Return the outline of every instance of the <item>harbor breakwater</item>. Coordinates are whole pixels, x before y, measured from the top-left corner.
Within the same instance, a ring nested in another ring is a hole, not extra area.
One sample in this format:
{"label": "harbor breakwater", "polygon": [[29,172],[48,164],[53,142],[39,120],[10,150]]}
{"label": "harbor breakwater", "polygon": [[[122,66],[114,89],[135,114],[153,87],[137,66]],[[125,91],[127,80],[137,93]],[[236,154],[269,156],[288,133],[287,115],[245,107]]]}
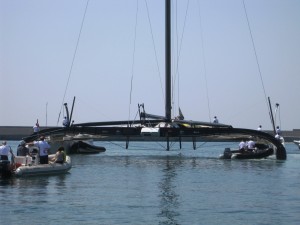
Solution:
{"label": "harbor breakwater", "polygon": [[[33,127],[27,126],[0,126],[0,140],[20,140],[25,137],[31,135],[33,132]],[[294,129],[292,130],[286,130],[282,131],[282,134],[285,139],[286,142],[291,142],[294,140],[299,140],[300,138],[300,129]],[[271,134],[274,132],[270,130],[268,130],[264,132],[267,132]],[[42,130],[46,128],[46,127],[42,127],[40,129]],[[116,137],[116,141],[118,141],[118,137]],[[51,128],[49,127],[47,127],[47,128]]]}

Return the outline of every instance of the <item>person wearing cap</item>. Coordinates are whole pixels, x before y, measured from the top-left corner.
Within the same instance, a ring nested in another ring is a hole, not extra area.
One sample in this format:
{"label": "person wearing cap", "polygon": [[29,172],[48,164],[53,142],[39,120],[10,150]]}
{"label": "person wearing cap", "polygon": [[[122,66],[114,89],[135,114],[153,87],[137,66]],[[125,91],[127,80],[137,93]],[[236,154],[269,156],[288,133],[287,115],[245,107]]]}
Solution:
{"label": "person wearing cap", "polygon": [[1,146],[0,147],[0,160],[8,160],[9,153],[11,152],[11,149],[8,145],[7,147],[7,142],[5,141],[3,141]]}
{"label": "person wearing cap", "polygon": [[22,140],[19,145],[17,149],[17,156],[24,156],[29,155],[29,150],[26,146],[26,142],[23,140]]}
{"label": "person wearing cap", "polygon": [[34,144],[35,146],[39,148],[39,152],[40,164],[48,164],[48,152],[51,146],[49,145],[47,141],[45,141],[45,137],[43,136],[41,136],[39,141],[35,141]]}
{"label": "person wearing cap", "polygon": [[257,131],[262,131],[262,125],[258,125],[260,126],[257,128]]}

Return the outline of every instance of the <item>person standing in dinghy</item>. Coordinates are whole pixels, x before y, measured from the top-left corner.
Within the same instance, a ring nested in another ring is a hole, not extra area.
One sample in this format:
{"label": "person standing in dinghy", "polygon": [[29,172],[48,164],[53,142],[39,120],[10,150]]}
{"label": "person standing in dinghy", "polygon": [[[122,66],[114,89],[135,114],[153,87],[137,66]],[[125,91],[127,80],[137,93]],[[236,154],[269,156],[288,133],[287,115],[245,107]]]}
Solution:
{"label": "person standing in dinghy", "polygon": [[48,152],[51,146],[49,145],[47,141],[45,141],[45,137],[43,136],[41,136],[39,141],[35,141],[34,144],[34,145],[38,147],[39,149],[40,164],[48,164]]}
{"label": "person standing in dinghy", "polygon": [[9,160],[9,155],[13,156],[13,154],[10,146],[8,146],[6,141],[2,141],[2,145],[0,147],[0,160]]}

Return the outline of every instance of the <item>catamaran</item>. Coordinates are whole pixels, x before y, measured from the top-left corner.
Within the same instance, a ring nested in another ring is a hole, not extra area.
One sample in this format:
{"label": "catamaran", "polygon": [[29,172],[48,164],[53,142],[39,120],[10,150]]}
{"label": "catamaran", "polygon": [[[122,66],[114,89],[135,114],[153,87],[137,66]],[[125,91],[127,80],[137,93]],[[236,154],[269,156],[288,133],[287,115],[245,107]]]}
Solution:
{"label": "catamaran", "polygon": [[[143,104],[139,105],[139,110],[140,120],[113,121],[72,124],[65,127],[60,127],[42,130],[39,134],[48,135],[60,134],[65,135],[76,135],[80,133],[96,135],[104,140],[108,137],[112,139],[125,141],[127,149],[130,141],[141,140],[153,140],[154,136],[156,140],[166,141],[167,145],[166,150],[170,149],[169,141],[178,141],[181,147],[183,139],[193,142],[193,148],[196,149],[197,140],[208,141],[221,141],[219,140],[232,141],[249,140],[249,138],[255,139],[259,143],[268,145],[274,151],[268,151],[266,157],[275,153],[277,159],[286,160],[286,151],[283,145],[273,135],[263,132],[255,130],[239,128],[234,128],[230,125],[215,123],[185,120],[181,117],[172,119],[171,114],[171,27],[171,0],[165,0],[165,116],[159,116],[146,113]],[[27,141],[37,138],[36,134],[23,139]],[[68,121],[71,121],[72,117],[68,115]]]}

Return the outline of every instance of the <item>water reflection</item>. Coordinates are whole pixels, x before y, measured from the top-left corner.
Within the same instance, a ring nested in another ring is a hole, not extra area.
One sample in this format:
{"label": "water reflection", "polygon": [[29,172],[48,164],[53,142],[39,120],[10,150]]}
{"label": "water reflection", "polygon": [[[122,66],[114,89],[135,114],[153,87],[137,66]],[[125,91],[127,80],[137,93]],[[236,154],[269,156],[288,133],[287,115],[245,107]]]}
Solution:
{"label": "water reflection", "polygon": [[54,177],[55,185],[58,189],[66,188],[66,181],[65,183],[66,177],[69,175],[67,174],[61,174],[63,175],[56,176]]}
{"label": "water reflection", "polygon": [[62,191],[60,190],[66,188],[65,180],[68,173],[63,175],[55,176],[38,176],[34,177],[14,178],[4,180],[0,180],[0,186],[3,193],[8,193],[13,196],[16,201],[22,204],[31,203],[35,200],[35,203],[47,203],[47,196],[52,194],[54,192],[56,193]]}
{"label": "water reflection", "polygon": [[161,219],[163,220],[159,222],[159,224],[164,225],[178,224],[177,218],[180,214],[178,209],[180,208],[179,196],[176,192],[176,184],[175,184],[177,173],[176,174],[176,169],[182,162],[180,158],[174,158],[168,157],[165,161],[165,167],[162,172],[163,172],[163,176],[161,182],[159,183],[159,187],[161,190],[159,197],[160,197],[160,212],[159,217],[163,218]]}

